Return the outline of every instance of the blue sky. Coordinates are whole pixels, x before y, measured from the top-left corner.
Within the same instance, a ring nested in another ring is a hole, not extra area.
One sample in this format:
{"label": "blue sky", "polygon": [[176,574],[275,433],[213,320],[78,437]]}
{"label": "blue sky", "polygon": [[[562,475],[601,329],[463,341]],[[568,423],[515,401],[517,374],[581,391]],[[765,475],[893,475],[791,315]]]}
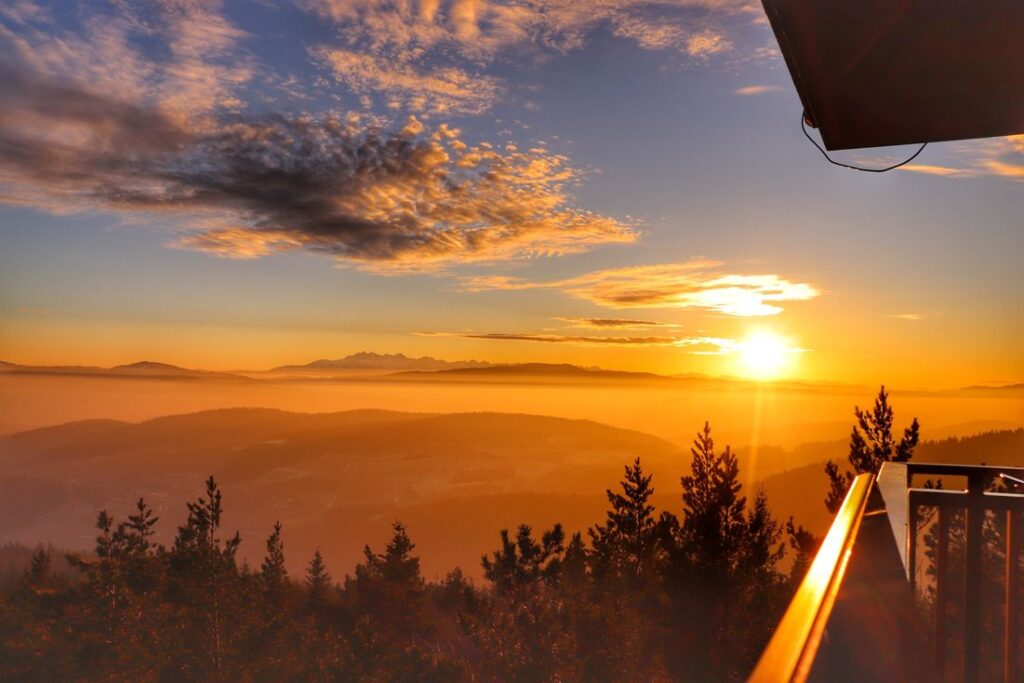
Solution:
{"label": "blue sky", "polygon": [[[729,373],[746,336],[764,330],[785,339],[795,359],[791,373],[804,378],[902,382],[919,386],[1022,380],[1022,291],[1024,138],[933,144],[907,169],[876,176],[830,167],[799,131],[800,105],[758,5],[736,0],[485,1],[115,2],[46,3],[17,0],[0,11],[0,69],[8,91],[0,112],[0,358],[22,362],[110,363],[149,358],[219,368],[280,364],[366,349],[498,360],[566,361],[669,372]],[[902,157],[912,148],[841,153],[843,159],[875,164]],[[583,317],[613,321],[596,327],[565,321]]]}

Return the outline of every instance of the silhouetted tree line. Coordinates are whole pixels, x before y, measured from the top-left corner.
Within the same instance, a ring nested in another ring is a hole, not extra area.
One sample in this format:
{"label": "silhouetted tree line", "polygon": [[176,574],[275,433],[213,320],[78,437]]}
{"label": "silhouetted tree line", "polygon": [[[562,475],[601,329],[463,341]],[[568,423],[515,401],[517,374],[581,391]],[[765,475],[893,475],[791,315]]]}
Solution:
{"label": "silhouetted tree line", "polygon": [[[126,520],[118,523],[105,511],[98,513],[95,555],[69,558],[84,578],[73,582],[52,572],[50,551],[37,550],[21,582],[0,601],[0,679],[7,681],[373,681],[736,680],[748,673],[799,577],[779,571],[786,550],[784,525],[772,517],[763,491],[748,501],[741,490],[738,460],[728,447],[717,452],[707,424],[694,441],[690,472],[681,477],[681,514],[656,513],[649,501],[655,490],[639,459],[627,466],[619,491],[609,491],[606,520],[568,538],[560,524],[538,533],[526,525],[500,532],[500,547],[481,558],[486,586],[476,587],[457,568],[439,582],[425,581],[407,528],[395,522],[391,541],[379,552],[367,547],[353,575],[335,582],[316,551],[301,582],[287,575],[280,523],[268,535],[264,560],[256,570],[241,564],[236,556],[241,539],[222,530],[222,493],[211,476],[204,495],[187,504],[188,516],[169,547],[152,542],[157,519],[142,498]],[[792,544],[799,531],[789,524]]]}
{"label": "silhouetted tree line", "polygon": [[[187,504],[188,516],[169,547],[152,542],[157,519],[142,498],[126,521],[116,522],[105,511],[99,512],[94,556],[67,556],[83,577],[75,582],[52,571],[50,552],[39,549],[18,585],[0,595],[0,681],[739,681],[750,671],[815,551],[818,540],[801,527],[774,519],[761,489],[748,500],[740,484],[738,460],[729,447],[717,451],[707,423],[693,442],[689,472],[680,477],[681,505],[678,512],[656,512],[650,501],[655,490],[639,459],[626,467],[618,490],[607,490],[608,508],[605,520],[569,538],[559,523],[538,533],[527,525],[499,532],[500,546],[481,558],[486,585],[476,587],[457,568],[438,582],[425,581],[407,527],[395,522],[390,542],[379,552],[367,546],[354,574],[335,581],[317,550],[300,580],[287,574],[281,524],[274,525],[259,569],[251,569],[236,558],[241,539],[222,530],[222,492],[210,476],[204,495]],[[850,456],[855,466],[876,456],[869,443],[886,445],[892,440],[874,427],[892,425],[883,390],[875,413],[858,417],[869,441],[853,439]],[[794,555],[788,574],[780,567],[787,550]]]}

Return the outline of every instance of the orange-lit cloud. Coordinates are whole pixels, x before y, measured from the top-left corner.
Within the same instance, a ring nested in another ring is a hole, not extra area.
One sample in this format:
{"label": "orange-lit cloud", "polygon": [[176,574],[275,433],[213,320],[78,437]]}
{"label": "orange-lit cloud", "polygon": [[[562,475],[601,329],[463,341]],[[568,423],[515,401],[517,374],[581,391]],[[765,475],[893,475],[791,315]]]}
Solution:
{"label": "orange-lit cloud", "polygon": [[456,67],[425,69],[409,63],[385,61],[371,55],[340,49],[321,46],[311,51],[314,56],[330,67],[336,79],[344,83],[357,93],[379,93],[409,110],[449,115],[462,114],[479,114],[487,110],[496,102],[501,91],[501,85],[496,79],[473,74]]}
{"label": "orange-lit cloud", "polygon": [[686,349],[690,355],[726,355],[737,353],[741,347],[741,343],[734,339],[709,336],[656,336],[563,335],[544,333],[516,332],[512,333],[496,332],[416,332],[416,336],[437,337],[452,337],[477,340],[505,342],[532,342],[548,344],[563,344],[585,346],[656,347],[674,347]]}
{"label": "orange-lit cloud", "polygon": [[474,332],[454,333],[425,332],[420,335],[425,336],[452,336],[461,338],[494,341],[511,341],[590,345],[639,346],[676,346],[683,342],[680,338],[668,336],[599,336],[565,335],[534,333],[478,333]]}
{"label": "orange-lit cloud", "polygon": [[475,61],[490,59],[501,50],[532,49],[564,51],[581,47],[593,31],[609,26],[614,35],[634,41],[642,48],[656,50],[673,49],[693,57],[702,58],[730,50],[733,44],[723,32],[729,19],[751,24],[760,17],[760,4],[746,0],[606,0],[600,2],[566,2],[562,0],[433,0],[407,1],[385,0],[299,0],[301,6],[337,24],[345,41],[365,54],[384,55],[400,61],[413,54],[454,52]]}
{"label": "orange-lit cloud", "polygon": [[1024,134],[1007,137],[981,140],[963,141],[952,146],[952,155],[956,162],[955,165],[908,164],[899,169],[904,171],[955,178],[969,178],[987,176],[993,176],[1016,180],[1024,180]]}
{"label": "orange-lit cloud", "polygon": [[[632,242],[637,236],[632,227],[614,218],[575,207],[566,187],[581,176],[566,157],[537,146],[523,152],[513,145],[466,144],[458,130],[440,123],[429,131],[415,118],[391,134],[358,117],[332,114],[264,117],[217,113],[224,102],[204,107],[168,104],[161,87],[151,92],[126,77],[124,89],[110,91],[83,80],[78,71],[54,73],[39,46],[26,46],[0,32],[0,78],[5,85],[0,114],[0,200],[59,212],[99,209],[130,217],[159,214],[186,231],[174,244],[222,256],[254,258],[282,250],[301,249],[325,254],[367,269],[391,272],[442,268],[450,264],[578,253],[598,244]],[[184,55],[207,54],[193,44],[206,35],[198,29],[177,28],[172,41]],[[213,24],[208,40],[215,45],[225,43],[224,28]]]}
{"label": "orange-lit cloud", "polygon": [[750,96],[764,94],[781,90],[783,89],[779,86],[773,85],[752,85],[738,88],[734,92],[734,94],[745,96]]}
{"label": "orange-lit cloud", "polygon": [[676,328],[680,325],[670,323],[619,318],[573,317],[560,317],[554,319],[568,323],[573,327],[589,329],[637,329],[660,328]]}
{"label": "orange-lit cloud", "polygon": [[814,299],[821,292],[810,284],[792,281],[775,274],[736,274],[721,271],[722,262],[697,259],[690,262],[610,269],[562,280],[543,282],[533,282],[506,276],[486,276],[465,278],[462,285],[469,291],[555,288],[602,306],[619,309],[638,308],[671,308],[708,310],[728,315],[745,317],[774,315],[783,312],[782,303]]}

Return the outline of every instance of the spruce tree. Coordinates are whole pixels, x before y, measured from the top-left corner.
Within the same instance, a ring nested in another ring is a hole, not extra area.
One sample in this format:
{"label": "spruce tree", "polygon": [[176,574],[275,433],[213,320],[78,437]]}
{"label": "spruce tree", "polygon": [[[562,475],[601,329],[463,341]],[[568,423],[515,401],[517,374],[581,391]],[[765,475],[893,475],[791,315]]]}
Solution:
{"label": "spruce tree", "polygon": [[645,475],[641,466],[640,459],[636,458],[632,465],[625,467],[625,475],[621,484],[622,494],[607,490],[606,494],[611,507],[607,512],[606,522],[589,530],[592,545],[591,564],[596,575],[610,575],[622,578],[636,578],[643,575],[656,573],[659,563],[658,524],[653,514],[655,507],[648,502],[655,491],[651,485],[652,475]]}
{"label": "spruce tree", "polygon": [[560,575],[562,581],[575,585],[581,584],[586,578],[587,560],[587,552],[580,531],[572,534],[561,564]]}
{"label": "spruce tree", "polygon": [[29,566],[24,572],[22,581],[25,588],[33,593],[39,594],[47,592],[53,585],[54,581],[51,566],[51,556],[49,551],[41,546],[32,554]]}
{"label": "spruce tree", "polygon": [[919,441],[920,428],[916,416],[897,444],[892,431],[894,412],[888,401],[888,394],[882,384],[872,410],[864,411],[856,406],[854,410],[856,423],[852,428],[850,440],[848,460],[853,469],[841,472],[838,464],[830,460],[824,468],[831,483],[825,504],[830,513],[836,514],[843,501],[855,474],[866,473],[877,474],[882,464],[888,461],[902,462],[910,460]]}
{"label": "spruce tree", "polygon": [[307,567],[305,582],[307,589],[307,600],[309,605],[315,608],[322,607],[325,603],[332,584],[332,579],[325,567],[320,549],[317,547]]}
{"label": "spruce tree", "polygon": [[273,530],[266,542],[266,554],[260,568],[259,580],[265,595],[271,603],[277,603],[286,587],[287,581],[287,572],[285,566],[284,547],[281,537],[282,525],[278,520],[274,525]]}
{"label": "spruce tree", "polygon": [[716,454],[709,424],[706,422],[703,431],[698,434],[691,449],[691,474],[681,477],[684,518],[681,525],[682,544],[699,576],[708,581],[717,582],[731,575],[734,569],[746,527],[744,518],[745,498],[740,495],[739,468],[737,459],[728,446],[720,454]]}

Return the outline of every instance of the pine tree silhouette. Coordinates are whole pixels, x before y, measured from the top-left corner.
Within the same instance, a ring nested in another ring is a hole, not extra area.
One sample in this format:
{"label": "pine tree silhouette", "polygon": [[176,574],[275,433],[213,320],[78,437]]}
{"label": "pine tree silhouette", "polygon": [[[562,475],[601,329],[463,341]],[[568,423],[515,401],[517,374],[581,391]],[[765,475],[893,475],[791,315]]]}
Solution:
{"label": "pine tree silhouette", "polygon": [[608,490],[606,494],[611,507],[607,512],[606,523],[591,528],[588,532],[591,539],[591,566],[597,576],[609,575],[634,578],[647,574],[658,572],[659,538],[657,521],[653,515],[655,507],[648,502],[655,491],[651,485],[652,475],[645,475],[641,466],[640,459],[636,458],[631,467],[626,465],[621,494]]}
{"label": "pine tree silhouette", "polygon": [[305,582],[307,589],[307,598],[308,604],[315,607],[323,605],[333,582],[325,567],[320,549],[317,547],[307,567]]}
{"label": "pine tree silhouette", "polygon": [[533,539],[531,526],[525,524],[519,525],[515,541],[511,538],[508,529],[500,530],[502,547],[494,552],[490,558],[486,554],[482,558],[482,562],[485,578],[493,583],[496,589],[502,592],[509,592],[517,587],[531,584],[541,579],[552,580],[558,575],[564,550],[564,532],[560,524],[556,523],[551,530],[544,531],[539,542]]}
{"label": "pine tree silhouette", "polygon": [[278,520],[274,525],[273,530],[266,542],[266,553],[260,568],[259,579],[265,594],[271,603],[278,603],[287,583],[287,572],[285,566],[284,547],[281,537],[282,525]]}
{"label": "pine tree silhouette", "polygon": [[831,514],[835,514],[841,505],[856,473],[877,473],[883,463],[889,461],[902,462],[911,459],[919,440],[920,427],[916,416],[897,444],[892,432],[894,413],[888,401],[888,395],[883,384],[871,411],[863,411],[857,406],[853,411],[858,422],[852,427],[848,460],[853,469],[841,472],[838,464],[830,460],[824,468],[830,482],[830,489],[824,503]]}

